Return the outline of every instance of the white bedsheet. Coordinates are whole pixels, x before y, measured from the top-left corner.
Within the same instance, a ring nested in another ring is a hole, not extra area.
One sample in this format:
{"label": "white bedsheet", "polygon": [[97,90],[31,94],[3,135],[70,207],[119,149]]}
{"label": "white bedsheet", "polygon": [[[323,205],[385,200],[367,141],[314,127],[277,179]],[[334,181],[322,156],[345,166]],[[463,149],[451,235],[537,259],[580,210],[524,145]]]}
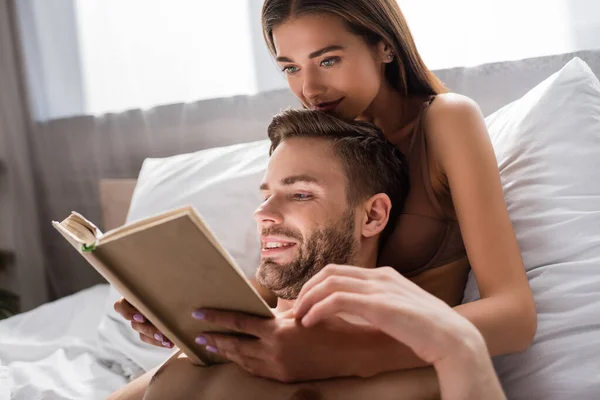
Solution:
{"label": "white bedsheet", "polygon": [[108,291],[108,284],[96,286],[0,322],[0,400],[93,399],[103,399],[127,382],[122,371],[107,359],[97,343],[97,331],[100,320],[104,312],[104,306]]}

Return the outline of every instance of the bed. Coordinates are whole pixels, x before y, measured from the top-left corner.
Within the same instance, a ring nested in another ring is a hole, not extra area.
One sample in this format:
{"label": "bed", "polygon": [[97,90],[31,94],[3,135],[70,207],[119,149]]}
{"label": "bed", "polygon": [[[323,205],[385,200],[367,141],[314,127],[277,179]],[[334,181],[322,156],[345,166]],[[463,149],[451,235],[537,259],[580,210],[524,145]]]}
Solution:
{"label": "bed", "polygon": [[100,284],[56,301],[42,306],[32,311],[18,315],[0,323],[0,393],[0,399],[30,400],[43,399],[103,399],[127,382],[121,371],[111,369],[97,345],[96,331],[104,312],[104,304],[107,297],[109,287],[105,284]]}
{"label": "bed", "polygon": [[[147,349],[121,349],[116,346],[111,348],[98,334],[99,330],[111,328],[106,325],[114,322],[107,318],[107,310],[111,308],[116,294],[105,284],[99,284],[0,322],[0,400],[10,399],[21,400],[54,399],[102,399],[162,357],[166,357],[166,353],[155,353],[142,360],[135,359],[136,354],[141,354]],[[527,60],[494,64],[466,69],[456,69],[437,72],[454,91],[469,95],[479,102],[486,115],[520,96],[552,73],[558,70],[574,56],[579,56],[589,64],[596,75],[600,75],[600,51],[594,51]],[[135,176],[130,179],[102,179],[98,185],[99,203],[105,230],[121,225],[125,220],[136,183]],[[511,375],[506,370],[525,360],[540,358],[535,349],[532,354],[519,355],[507,360],[500,360],[496,367],[509,378],[523,382],[527,377]],[[600,394],[600,367],[590,372],[588,381],[582,381],[582,385],[597,385]],[[600,338],[600,320],[589,323],[589,331]],[[554,397],[545,398],[561,399],[569,393],[556,392]],[[598,346],[589,349],[589,354],[600,354]],[[491,96],[493,91],[499,92],[497,96]],[[600,255],[596,266],[600,269]],[[483,92],[482,87],[492,88]],[[217,142],[214,147],[224,145]],[[138,193],[140,198],[147,194]]]}
{"label": "bed", "polygon": [[[105,316],[109,294],[109,284],[99,284],[0,322],[0,400],[85,399],[103,399],[126,383],[133,373],[124,371],[120,364],[115,362],[114,356],[99,343],[98,330],[102,320]],[[99,181],[100,201],[103,207],[104,226],[110,229],[124,224],[136,180],[114,180],[108,179]]]}

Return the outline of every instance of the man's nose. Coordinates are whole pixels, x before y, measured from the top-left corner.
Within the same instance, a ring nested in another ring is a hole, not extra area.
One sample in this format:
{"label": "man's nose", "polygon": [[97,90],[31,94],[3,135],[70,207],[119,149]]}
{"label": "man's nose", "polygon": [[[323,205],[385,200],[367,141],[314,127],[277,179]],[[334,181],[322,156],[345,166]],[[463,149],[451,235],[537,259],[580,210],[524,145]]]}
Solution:
{"label": "man's nose", "polygon": [[307,70],[303,77],[303,87],[302,92],[304,97],[311,102],[326,91],[326,87],[323,83],[317,71]]}
{"label": "man's nose", "polygon": [[275,224],[281,224],[283,221],[283,216],[277,206],[275,201],[272,198],[267,200],[262,204],[255,210],[254,215],[255,220],[259,226],[269,226]]}

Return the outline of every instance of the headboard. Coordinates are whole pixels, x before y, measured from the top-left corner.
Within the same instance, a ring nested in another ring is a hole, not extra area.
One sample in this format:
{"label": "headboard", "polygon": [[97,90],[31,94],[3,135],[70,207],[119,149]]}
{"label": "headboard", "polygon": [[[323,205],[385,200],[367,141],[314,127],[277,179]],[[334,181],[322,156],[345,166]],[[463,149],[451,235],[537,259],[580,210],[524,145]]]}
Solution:
{"label": "headboard", "polygon": [[100,179],[99,184],[100,204],[103,217],[104,232],[118,227],[125,223],[137,179]]}

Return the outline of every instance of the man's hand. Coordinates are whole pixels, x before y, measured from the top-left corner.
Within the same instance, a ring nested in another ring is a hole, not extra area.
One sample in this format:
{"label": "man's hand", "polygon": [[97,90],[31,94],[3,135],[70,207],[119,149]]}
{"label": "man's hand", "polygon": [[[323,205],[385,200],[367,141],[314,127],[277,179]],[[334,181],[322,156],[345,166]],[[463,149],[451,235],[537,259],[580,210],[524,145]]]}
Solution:
{"label": "man's hand", "polygon": [[132,305],[125,299],[122,298],[114,303],[114,310],[118,313],[125,319],[131,322],[131,327],[139,333],[140,340],[146,343],[159,347],[173,348],[172,342],[165,336]]}
{"label": "man's hand", "polygon": [[222,355],[254,375],[272,379],[282,382],[294,382],[357,375],[358,360],[359,352],[363,352],[370,346],[369,337],[375,332],[372,328],[355,326],[337,318],[332,318],[310,327],[303,327],[294,317],[291,311],[278,314],[275,318],[267,319],[240,313],[208,309],[204,309],[194,312],[194,318],[205,320],[217,326],[241,333],[246,336],[217,333],[208,333],[198,337],[195,342],[211,351]]}

